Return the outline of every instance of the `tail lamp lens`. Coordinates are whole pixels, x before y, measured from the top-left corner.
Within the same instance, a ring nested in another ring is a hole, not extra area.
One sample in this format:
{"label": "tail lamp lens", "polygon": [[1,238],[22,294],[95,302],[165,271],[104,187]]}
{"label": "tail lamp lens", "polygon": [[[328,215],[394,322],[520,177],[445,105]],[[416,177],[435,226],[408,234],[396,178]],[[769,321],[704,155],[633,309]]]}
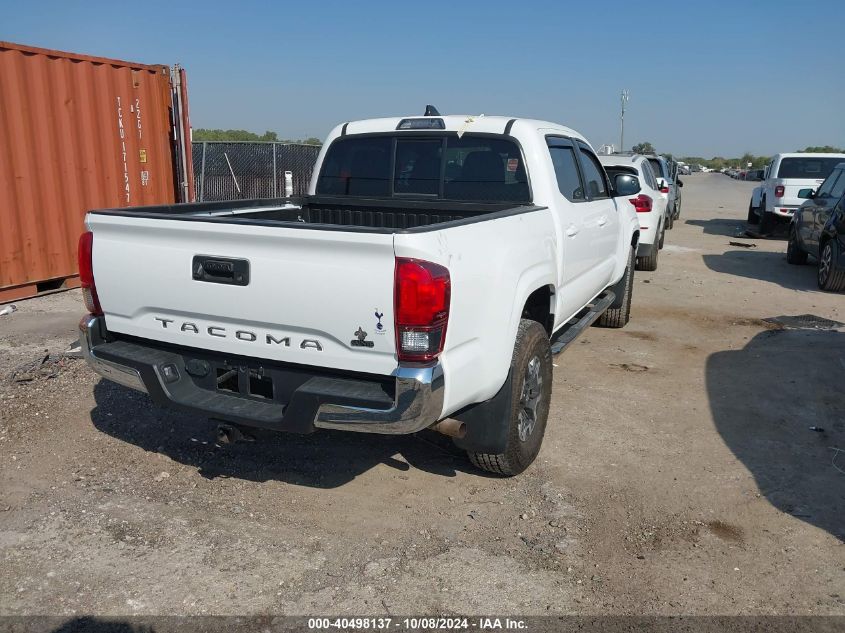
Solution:
{"label": "tail lamp lens", "polygon": [[444,267],[427,261],[405,258],[396,258],[394,306],[397,353],[400,361],[429,362],[435,359],[443,350],[449,314],[451,285],[449,271]]}
{"label": "tail lamp lens", "polygon": [[633,205],[638,213],[642,213],[651,212],[653,208],[653,201],[651,197],[644,194],[639,194],[638,196],[628,199]]}
{"label": "tail lamp lens", "polygon": [[783,185],[780,185],[776,186],[774,191],[775,197],[779,197],[777,198],[783,197],[785,190],[784,186]]}
{"label": "tail lamp lens", "polygon": [[670,190],[669,187],[664,185],[665,186],[660,187],[659,191],[664,194],[668,194]]}
{"label": "tail lamp lens", "polygon": [[85,232],[80,237],[78,247],[78,263],[80,283],[86,308],[91,314],[100,315],[103,313],[98,298],[94,280],[93,269],[93,232]]}

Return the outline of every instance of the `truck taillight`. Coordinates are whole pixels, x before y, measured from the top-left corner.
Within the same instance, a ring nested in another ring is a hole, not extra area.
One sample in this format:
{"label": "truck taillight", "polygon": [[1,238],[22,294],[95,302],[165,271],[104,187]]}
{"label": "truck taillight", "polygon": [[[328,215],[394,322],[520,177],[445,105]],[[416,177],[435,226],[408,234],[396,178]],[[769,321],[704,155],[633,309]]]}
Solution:
{"label": "truck taillight", "polygon": [[670,190],[668,186],[666,185],[664,185],[660,187],[659,191],[664,194],[668,194]]}
{"label": "truck taillight", "polygon": [[443,350],[449,314],[451,285],[449,271],[445,267],[427,261],[405,258],[396,258],[395,275],[394,306],[397,353],[400,361],[429,362],[435,359]]}
{"label": "truck taillight", "polygon": [[652,198],[644,194],[640,194],[637,196],[628,200],[634,205],[635,210],[639,213],[651,212],[653,207],[653,202]]}
{"label": "truck taillight", "polygon": [[89,231],[83,233],[80,237],[78,247],[78,263],[80,283],[86,308],[91,314],[99,315],[103,314],[98,298],[94,280],[92,250],[93,252],[93,233]]}
{"label": "truck taillight", "polygon": [[774,194],[777,198],[783,197],[785,190],[785,189],[783,185],[779,185],[775,187]]}

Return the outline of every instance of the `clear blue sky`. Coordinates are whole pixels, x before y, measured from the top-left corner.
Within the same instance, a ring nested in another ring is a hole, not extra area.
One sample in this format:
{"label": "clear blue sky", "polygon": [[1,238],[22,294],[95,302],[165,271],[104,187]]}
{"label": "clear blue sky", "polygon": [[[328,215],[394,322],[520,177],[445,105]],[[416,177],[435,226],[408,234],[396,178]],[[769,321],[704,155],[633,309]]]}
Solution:
{"label": "clear blue sky", "polygon": [[787,0],[718,2],[713,0],[550,2],[510,1],[331,2],[300,0],[292,2],[211,1],[71,2],[0,0],[0,39],[39,46],[150,63],[180,63],[188,70],[192,126],[277,131],[282,137],[324,136],[334,124],[351,119],[421,113],[426,103],[434,103],[444,113],[486,113],[549,119],[580,130],[595,145],[619,140],[619,91],[628,87],[631,97],[626,116],[626,145],[649,139],[659,150],[684,155],[768,154],[816,145],[845,146],[845,71],[841,32],[845,19],[845,2],[838,0],[797,2]]}

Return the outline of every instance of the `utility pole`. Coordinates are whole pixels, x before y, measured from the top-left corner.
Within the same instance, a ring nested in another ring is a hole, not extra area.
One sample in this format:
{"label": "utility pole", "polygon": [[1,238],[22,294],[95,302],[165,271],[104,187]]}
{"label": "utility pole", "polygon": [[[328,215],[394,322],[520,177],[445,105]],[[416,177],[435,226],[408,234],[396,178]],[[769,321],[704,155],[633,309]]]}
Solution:
{"label": "utility pole", "polygon": [[624,118],[626,105],[629,100],[629,92],[627,89],[623,89],[621,93],[621,111],[620,122],[621,126],[620,141],[620,151],[624,151]]}

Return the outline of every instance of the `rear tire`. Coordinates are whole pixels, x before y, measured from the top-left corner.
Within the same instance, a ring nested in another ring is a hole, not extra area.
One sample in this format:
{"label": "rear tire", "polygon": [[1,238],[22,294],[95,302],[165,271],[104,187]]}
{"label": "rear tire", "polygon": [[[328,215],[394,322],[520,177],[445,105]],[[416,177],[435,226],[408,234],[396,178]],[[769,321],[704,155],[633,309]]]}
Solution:
{"label": "rear tire", "polygon": [[628,264],[622,278],[612,289],[616,296],[616,300],[599,318],[596,322],[598,326],[612,328],[622,328],[627,324],[630,318],[630,311],[633,288],[636,247],[632,247],[629,257]]}
{"label": "rear tire", "polygon": [[824,291],[835,292],[845,290],[845,269],[840,267],[839,262],[838,250],[831,239],[827,239],[822,245],[820,249],[818,264],[818,272],[817,279],[819,288]]}
{"label": "rear tire", "polygon": [[659,249],[663,249],[665,240],[665,235],[666,229],[665,224],[664,224],[661,229],[660,237],[659,241],[658,246]]}
{"label": "rear tire", "polygon": [[787,262],[794,265],[803,265],[807,263],[808,258],[808,254],[802,250],[798,241],[797,227],[793,224],[789,234],[786,256]]}
{"label": "rear tire", "polygon": [[659,247],[655,247],[652,255],[639,257],[636,258],[636,270],[643,271],[653,271],[657,270]]}
{"label": "rear tire", "polygon": [[524,471],[536,458],[540,450],[549,412],[552,384],[552,360],[548,333],[542,325],[535,321],[522,319],[519,325],[511,365],[512,384],[511,407],[507,415],[508,434],[505,452],[498,454],[467,452],[471,463],[478,468],[493,473],[508,476],[514,476]]}
{"label": "rear tire", "polygon": [[759,224],[760,219],[756,212],[754,207],[749,203],[747,223],[751,225],[755,225]]}
{"label": "rear tire", "polygon": [[774,218],[773,214],[763,211],[761,213],[759,225],[759,231],[758,231],[760,235],[767,235],[771,233],[774,225]]}
{"label": "rear tire", "polygon": [[759,226],[758,233],[761,235],[766,235],[770,233],[772,229],[774,221],[774,217],[773,214],[766,212],[766,203],[765,198],[762,198],[760,207],[758,208],[759,220]]}

